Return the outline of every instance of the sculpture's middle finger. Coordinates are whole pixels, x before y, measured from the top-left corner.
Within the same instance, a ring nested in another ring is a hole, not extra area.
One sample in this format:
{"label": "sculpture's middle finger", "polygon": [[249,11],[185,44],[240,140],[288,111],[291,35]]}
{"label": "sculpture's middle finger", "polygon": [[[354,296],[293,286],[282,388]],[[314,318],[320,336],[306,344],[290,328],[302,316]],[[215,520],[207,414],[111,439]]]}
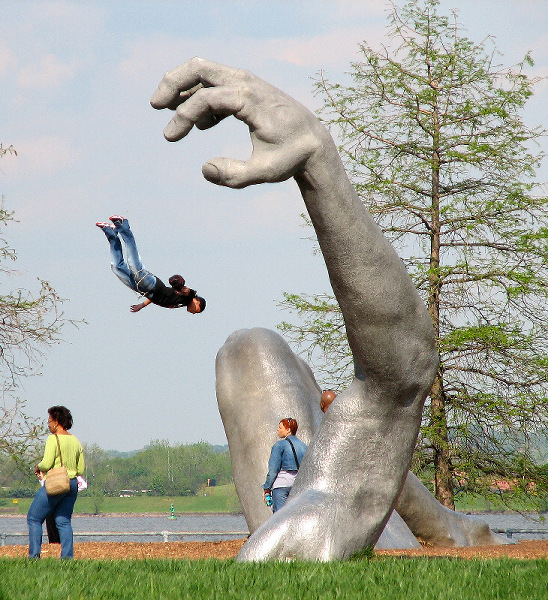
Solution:
{"label": "sculpture's middle finger", "polygon": [[194,125],[198,124],[211,115],[225,116],[238,113],[242,110],[242,94],[238,88],[221,87],[213,88],[200,89],[183,103],[178,106],[174,116],[164,130],[164,136],[169,141],[175,141],[179,140],[188,134]]}

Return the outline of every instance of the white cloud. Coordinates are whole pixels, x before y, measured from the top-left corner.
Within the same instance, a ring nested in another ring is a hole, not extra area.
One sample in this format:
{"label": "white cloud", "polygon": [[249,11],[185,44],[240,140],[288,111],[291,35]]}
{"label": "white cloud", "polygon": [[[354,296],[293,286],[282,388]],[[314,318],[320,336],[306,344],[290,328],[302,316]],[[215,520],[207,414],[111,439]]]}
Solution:
{"label": "white cloud", "polygon": [[529,40],[528,47],[531,49],[532,57],[535,62],[540,61],[544,63],[548,62],[547,60],[548,54],[548,35],[543,35]]}
{"label": "white cloud", "polygon": [[[229,41],[220,36],[199,39],[177,38],[167,34],[155,33],[149,36],[140,36],[125,47],[123,60],[119,63],[117,71],[113,76],[117,80],[116,84],[132,90],[145,89],[151,95],[166,70],[170,70],[194,56],[199,56],[229,65],[251,70],[309,106],[313,103],[311,78],[321,69],[347,71],[350,61],[358,59],[358,44],[365,40],[372,45],[378,45],[384,35],[383,25],[366,28],[352,27],[341,28],[308,38],[272,38],[259,40],[252,37],[231,37]],[[282,79],[277,79],[280,69],[280,62],[287,66],[295,67],[294,78],[288,78],[286,71]]]}
{"label": "white cloud", "polygon": [[[275,58],[294,65],[312,67],[316,69],[332,67],[346,67],[350,61],[356,59],[359,43],[365,41],[372,46],[384,37],[384,28],[380,27],[365,28],[351,27],[335,29],[327,33],[305,39],[299,38],[284,40],[273,40],[265,42],[270,54]],[[264,42],[260,45],[264,48]]]}
{"label": "white cloud", "polygon": [[93,201],[90,191],[81,186],[67,185],[61,185],[57,187],[48,186],[42,191],[37,191],[30,192],[22,187],[16,197],[10,196],[9,206],[15,210],[15,214],[25,232],[38,236],[45,235],[49,226],[63,222],[80,224],[82,209],[85,205],[91,205]]}
{"label": "white cloud", "polygon": [[4,42],[0,40],[0,79],[5,74],[17,64],[17,60],[15,54],[8,45]]}
{"label": "white cloud", "polygon": [[78,44],[75,49],[82,46],[90,37],[103,30],[107,12],[106,8],[101,6],[101,2],[80,2],[61,0],[43,0],[32,2],[17,0],[20,5],[20,13],[23,17],[14,22],[14,31],[16,35],[24,35],[31,39],[40,37],[44,39],[63,34],[63,42],[69,40],[69,44]]}
{"label": "white cloud", "polygon": [[[185,37],[177,37],[167,34],[154,33],[148,36],[143,35],[135,38],[124,48],[125,58],[119,63],[119,76],[134,87],[136,81],[142,81],[146,78],[147,84],[150,85],[150,73],[154,71],[157,79],[154,83],[159,83],[165,71],[172,69],[194,56],[200,56],[214,60],[216,56],[225,55],[227,62],[233,50],[228,50],[217,37],[196,39]],[[151,95],[155,90],[151,89]]]}
{"label": "white cloud", "polygon": [[385,0],[330,0],[335,6],[334,15],[335,13],[338,19],[352,17],[357,17],[361,20],[364,14],[378,17],[379,16],[384,16],[390,4]]}
{"label": "white cloud", "polygon": [[78,161],[80,157],[80,150],[74,147],[70,139],[60,136],[42,136],[30,140],[17,142],[18,158],[13,163],[10,173],[16,176],[21,176],[28,178],[39,176],[44,177],[54,175],[64,170]]}
{"label": "white cloud", "polygon": [[17,76],[17,82],[21,87],[28,88],[45,90],[57,87],[73,76],[76,70],[76,62],[66,63],[62,62],[58,57],[50,53],[42,56],[37,60],[22,67]]}
{"label": "white cloud", "polygon": [[199,229],[201,235],[213,236],[214,239],[234,243],[246,238],[250,240],[262,235],[265,239],[274,236],[300,235],[302,222],[298,216],[306,210],[294,182],[290,181],[284,184],[278,184],[271,186],[254,186],[247,191],[237,190],[228,192],[216,191],[214,186],[209,193],[216,200],[204,203],[202,214],[197,216],[194,226]]}

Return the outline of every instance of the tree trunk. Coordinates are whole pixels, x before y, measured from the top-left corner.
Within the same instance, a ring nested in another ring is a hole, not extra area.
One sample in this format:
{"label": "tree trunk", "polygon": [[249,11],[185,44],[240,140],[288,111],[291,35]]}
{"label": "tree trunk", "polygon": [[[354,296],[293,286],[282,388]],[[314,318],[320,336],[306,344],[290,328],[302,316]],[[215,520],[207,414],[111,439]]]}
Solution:
{"label": "tree trunk", "polygon": [[[435,495],[439,502],[449,508],[454,509],[454,498],[452,482],[452,470],[448,439],[448,433],[443,384],[442,370],[439,369],[430,392],[431,404],[430,426],[432,431],[431,440],[434,451],[435,489]],[[440,264],[441,233],[440,216],[440,157],[439,153],[440,129],[437,103],[434,101],[433,123],[434,127],[432,164],[431,229],[430,236],[431,242],[430,257],[428,311],[431,317],[437,344],[439,343],[440,333],[440,295],[442,284],[439,268]]]}
{"label": "tree trunk", "polygon": [[431,401],[431,426],[434,433],[431,440],[434,451],[435,485],[435,495],[439,502],[446,507],[454,510],[455,506],[454,501],[452,467],[448,439],[448,431],[442,377],[440,372],[435,379],[430,393]]}

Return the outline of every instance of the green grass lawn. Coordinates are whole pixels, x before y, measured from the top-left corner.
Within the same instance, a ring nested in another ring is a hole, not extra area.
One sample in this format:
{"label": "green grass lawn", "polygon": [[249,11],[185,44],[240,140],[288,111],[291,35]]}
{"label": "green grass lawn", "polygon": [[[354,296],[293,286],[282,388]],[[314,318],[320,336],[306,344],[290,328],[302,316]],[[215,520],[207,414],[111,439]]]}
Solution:
{"label": "green grass lawn", "polygon": [[496,496],[491,496],[488,498],[464,494],[457,495],[455,502],[456,510],[462,512],[482,513],[495,512],[503,512],[511,510],[518,512],[545,512],[548,508],[548,497],[545,490],[544,493],[535,498],[528,498],[514,494],[515,495],[506,494],[504,500]]}
{"label": "green grass lawn", "polygon": [[207,560],[201,561],[154,560],[142,561],[45,560],[0,559],[0,600],[164,600],[190,599],[255,600],[333,599],[400,600],[545,600],[548,596],[548,560],[464,560],[444,558],[430,559],[413,559],[376,558],[357,562],[243,564],[232,561]]}

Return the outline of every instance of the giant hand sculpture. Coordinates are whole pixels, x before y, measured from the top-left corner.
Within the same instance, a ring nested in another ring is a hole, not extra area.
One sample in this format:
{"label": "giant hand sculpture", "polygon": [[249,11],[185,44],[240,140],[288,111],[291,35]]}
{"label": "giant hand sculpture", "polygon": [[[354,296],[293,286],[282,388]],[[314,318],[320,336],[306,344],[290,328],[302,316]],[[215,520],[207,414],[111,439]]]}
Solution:
{"label": "giant hand sculpture", "polygon": [[[279,334],[263,328],[253,328],[233,332],[218,352],[216,364],[217,399],[230,448],[235,484],[249,529],[253,534],[273,513],[264,505],[260,489],[264,481],[271,446],[276,440],[273,430],[277,422],[286,415],[296,418],[299,424],[299,438],[309,444],[320,426],[323,416],[319,406],[320,389],[306,363],[294,353]],[[409,472],[393,512],[374,548],[400,549],[421,547],[417,538],[436,546],[471,546],[509,543],[506,538],[492,532],[484,521],[443,507],[414,474]],[[369,466],[366,457],[363,467],[354,477],[362,477]],[[336,473],[332,473],[333,485],[337,484]],[[359,529],[362,525],[358,520],[354,526]]]}
{"label": "giant hand sculpture", "polygon": [[333,290],[341,308],[356,366],[354,381],[330,409],[310,445],[290,496],[291,500],[252,534],[239,555],[240,560],[289,559],[293,558],[325,560],[347,556],[377,541],[406,478],[420,423],[423,404],[438,364],[430,318],[403,264],[363,206],[348,179],[332,138],[314,115],[295,100],[249,72],[195,58],[166,74],[150,102],[156,108],[174,108],[175,114],[163,133],[172,142],[184,137],[195,125],[202,129],[215,125],[222,117],[233,115],[248,125],[254,150],[248,162],[219,158],[208,161],[201,170],[208,181],[236,188],[263,182],[275,182],[294,177],[300,189],[325,260]]}

